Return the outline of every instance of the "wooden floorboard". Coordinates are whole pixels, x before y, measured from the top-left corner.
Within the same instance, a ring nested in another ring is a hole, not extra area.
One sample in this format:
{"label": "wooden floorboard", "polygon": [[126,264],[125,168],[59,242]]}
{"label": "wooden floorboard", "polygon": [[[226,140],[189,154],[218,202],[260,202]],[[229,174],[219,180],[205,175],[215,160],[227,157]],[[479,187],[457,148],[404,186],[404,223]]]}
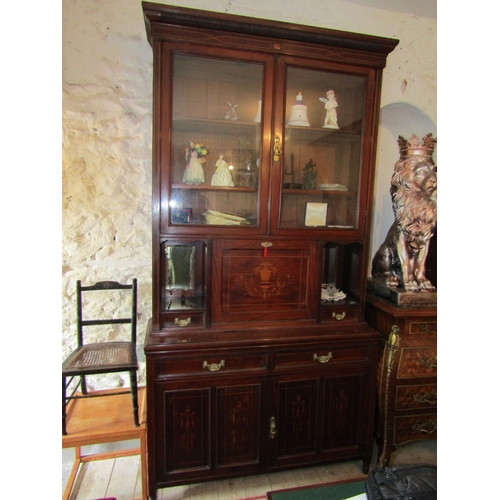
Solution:
{"label": "wooden floorboard", "polygon": [[[268,491],[304,486],[362,477],[361,461],[339,463],[269,474],[167,488],[158,491],[157,500],[235,500],[264,495]],[[83,465],[74,493],[70,500],[89,500],[113,495],[119,500],[132,500],[139,499],[141,495],[141,472],[139,456],[133,456],[90,462]],[[393,454],[391,465],[410,463],[426,463],[437,464],[437,445],[435,441],[420,441],[401,446],[399,450]],[[372,465],[375,466],[375,457]],[[63,491],[65,486],[63,481]]]}

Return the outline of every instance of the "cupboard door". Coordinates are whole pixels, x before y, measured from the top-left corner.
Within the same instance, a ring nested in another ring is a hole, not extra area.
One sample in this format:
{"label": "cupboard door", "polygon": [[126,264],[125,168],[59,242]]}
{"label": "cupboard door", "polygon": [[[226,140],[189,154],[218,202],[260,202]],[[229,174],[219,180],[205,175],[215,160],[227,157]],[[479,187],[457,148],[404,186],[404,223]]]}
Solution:
{"label": "cupboard door", "polygon": [[268,175],[262,160],[263,139],[264,110],[266,82],[272,82],[272,67],[268,56],[221,50],[202,49],[180,45],[172,47],[166,45],[164,71],[170,72],[171,92],[162,94],[162,124],[165,130],[162,154],[162,198],[169,202],[161,207],[161,233],[185,232],[209,226],[216,231],[223,232],[236,227],[254,230],[266,222],[265,214],[261,209],[260,196],[268,197]]}
{"label": "cupboard door", "polygon": [[323,398],[324,403],[323,416],[323,434],[321,444],[321,451],[324,452],[350,446],[358,448],[359,444],[360,409],[362,402],[362,381],[361,376],[350,376],[348,377],[329,377],[325,379]]}
{"label": "cupboard door", "polygon": [[279,381],[278,388],[277,435],[277,462],[291,458],[295,459],[299,456],[310,455],[316,453],[319,379],[315,379]]}
{"label": "cupboard door", "polygon": [[217,466],[222,467],[258,464],[260,457],[260,445],[261,384],[239,386],[217,387]]}
{"label": "cupboard door", "polygon": [[157,440],[157,454],[164,466],[157,471],[160,476],[159,481],[164,480],[170,475],[184,472],[209,468],[211,464],[210,459],[210,390],[206,387],[181,390],[165,390],[162,394],[164,411],[158,414],[163,417],[158,426],[160,437],[164,432],[163,439]]}
{"label": "cupboard door", "polygon": [[297,229],[322,231],[341,230],[357,231],[363,223],[366,186],[362,181],[362,168],[366,168],[370,144],[363,139],[369,136],[371,127],[370,116],[366,103],[368,90],[373,82],[373,74],[370,70],[285,57],[280,60],[277,81],[283,88],[282,94],[277,96],[276,111],[275,139],[281,146],[281,156],[274,156],[273,179],[273,200],[280,203],[272,211],[276,216],[272,222],[274,231]]}
{"label": "cupboard door", "polygon": [[219,377],[215,380],[194,382],[188,385],[181,382],[162,383],[157,386],[162,411],[157,411],[156,420],[156,442],[157,482],[165,484],[180,484],[194,478],[201,479],[215,473],[219,469],[224,469],[225,473],[240,469],[253,470],[256,474],[262,467],[262,456],[261,449],[263,437],[261,430],[262,411],[263,381],[260,377],[247,377],[237,380],[233,376],[227,379]]}

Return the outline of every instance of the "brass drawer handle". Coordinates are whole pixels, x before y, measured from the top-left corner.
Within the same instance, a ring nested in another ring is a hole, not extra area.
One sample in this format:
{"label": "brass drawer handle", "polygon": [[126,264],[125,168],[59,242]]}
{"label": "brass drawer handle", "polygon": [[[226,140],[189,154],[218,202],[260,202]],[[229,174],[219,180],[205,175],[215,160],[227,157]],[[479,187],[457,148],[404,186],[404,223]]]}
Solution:
{"label": "brass drawer handle", "polygon": [[272,438],[273,440],[277,433],[276,426],[276,422],[275,417],[271,417],[270,422],[270,432],[269,432],[271,440]]}
{"label": "brass drawer handle", "polygon": [[333,318],[339,321],[345,318],[346,314],[345,311],[341,313],[332,313],[332,318]]}
{"label": "brass drawer handle", "polygon": [[175,324],[181,327],[185,327],[189,325],[191,322],[191,318],[189,317],[185,319],[183,319],[175,318]]}
{"label": "brass drawer handle", "polygon": [[437,355],[435,355],[430,357],[424,358],[417,358],[420,363],[422,367],[429,368],[437,368]]}
{"label": "brass drawer handle", "polygon": [[430,392],[424,393],[414,394],[413,398],[416,402],[421,403],[427,403],[431,405],[436,405],[437,403],[437,391],[435,390],[431,390]]}
{"label": "brass drawer handle", "polygon": [[203,363],[203,368],[205,368],[212,372],[218,371],[223,367],[225,366],[225,360],[221,360],[219,364],[213,363],[214,364],[209,364],[208,361],[205,360]]}
{"label": "brass drawer handle", "polygon": [[412,430],[414,430],[427,434],[431,434],[437,431],[437,423],[434,421],[427,421],[427,422],[419,424],[415,424],[412,426]]}
{"label": "brass drawer handle", "polygon": [[320,363],[324,364],[329,362],[332,357],[332,352],[329,352],[327,356],[319,356],[315,353],[313,356],[313,360],[317,360]]}

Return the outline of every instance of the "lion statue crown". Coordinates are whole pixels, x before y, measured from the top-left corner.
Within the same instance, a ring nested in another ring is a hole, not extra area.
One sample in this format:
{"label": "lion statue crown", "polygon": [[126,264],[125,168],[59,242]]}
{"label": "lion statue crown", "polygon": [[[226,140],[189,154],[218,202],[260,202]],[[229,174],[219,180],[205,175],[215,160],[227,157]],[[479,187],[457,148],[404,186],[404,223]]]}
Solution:
{"label": "lion statue crown", "polygon": [[420,140],[414,133],[408,141],[399,135],[398,141],[400,152],[400,158],[395,165],[390,189],[395,219],[383,243],[372,260],[372,277],[381,280],[389,287],[401,287],[410,292],[425,291],[432,291],[436,289],[426,277],[425,264],[430,242],[437,224],[437,170],[432,157],[437,140],[430,133]]}

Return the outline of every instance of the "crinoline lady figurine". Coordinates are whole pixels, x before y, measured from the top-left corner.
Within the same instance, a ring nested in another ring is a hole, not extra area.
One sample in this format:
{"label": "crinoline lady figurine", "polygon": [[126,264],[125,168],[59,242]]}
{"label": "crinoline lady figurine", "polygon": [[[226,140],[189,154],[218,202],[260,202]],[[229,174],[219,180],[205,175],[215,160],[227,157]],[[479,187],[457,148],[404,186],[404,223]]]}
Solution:
{"label": "crinoline lady figurine", "polygon": [[212,178],[211,182],[212,186],[234,186],[234,184],[230,170],[229,170],[227,162],[223,159],[224,155],[221,153],[219,153],[219,158],[216,163],[216,170]]}
{"label": "crinoline lady figurine", "polygon": [[329,90],[326,94],[327,98],[319,98],[319,100],[325,104],[326,114],[323,128],[339,129],[337,122],[337,116],[336,107],[338,107],[338,103],[336,99],[335,94],[333,90]]}
{"label": "crinoline lady figurine", "polygon": [[189,141],[189,148],[185,148],[186,154],[185,152],[186,165],[183,177],[183,183],[196,185],[205,183],[205,175],[204,170],[200,161],[198,157],[198,153],[194,141]]}

